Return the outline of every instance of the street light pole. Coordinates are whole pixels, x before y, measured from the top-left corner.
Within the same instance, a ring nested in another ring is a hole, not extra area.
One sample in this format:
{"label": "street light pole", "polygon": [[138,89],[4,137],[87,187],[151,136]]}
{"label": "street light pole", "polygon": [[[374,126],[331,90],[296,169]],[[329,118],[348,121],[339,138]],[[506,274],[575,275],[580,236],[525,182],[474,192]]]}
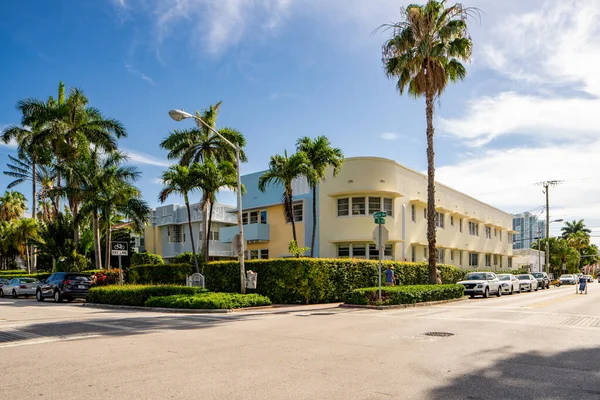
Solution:
{"label": "street light pole", "polygon": [[[242,209],[242,192],[241,188],[240,155],[241,150],[239,144],[234,144],[223,136],[215,129],[198,116],[186,112],[182,110],[173,109],[169,111],[169,114],[173,120],[178,121],[178,122],[188,118],[192,118],[198,121],[215,134],[224,142],[235,150],[237,183],[237,216],[240,241],[240,247],[238,257],[240,267],[241,294],[246,294],[245,275],[245,265],[244,252],[245,252],[243,236]],[[210,227],[207,228],[210,232]]]}

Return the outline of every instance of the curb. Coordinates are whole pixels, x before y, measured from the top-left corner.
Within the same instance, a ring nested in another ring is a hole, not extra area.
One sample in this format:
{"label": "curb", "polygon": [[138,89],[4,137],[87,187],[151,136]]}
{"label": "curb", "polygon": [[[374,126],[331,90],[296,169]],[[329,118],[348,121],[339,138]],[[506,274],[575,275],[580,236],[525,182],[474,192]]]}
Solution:
{"label": "curb", "polygon": [[464,298],[437,301],[416,303],[412,304],[404,304],[383,306],[367,305],[362,305],[342,304],[338,307],[345,308],[352,308],[367,309],[380,310],[399,309],[432,306],[465,301],[468,300],[465,296]]}
{"label": "curb", "polygon": [[148,307],[137,306],[117,305],[100,304],[92,303],[85,303],[81,306],[87,307],[103,309],[108,309],[140,311],[160,312],[173,313],[203,314],[210,313],[217,313],[221,314],[226,313],[231,313],[234,311],[231,309],[176,309],[170,308]]}

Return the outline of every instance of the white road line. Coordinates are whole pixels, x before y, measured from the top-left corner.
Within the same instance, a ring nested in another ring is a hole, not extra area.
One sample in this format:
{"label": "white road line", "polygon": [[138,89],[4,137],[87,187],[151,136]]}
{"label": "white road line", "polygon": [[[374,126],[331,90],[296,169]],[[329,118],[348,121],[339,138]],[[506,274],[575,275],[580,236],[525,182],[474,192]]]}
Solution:
{"label": "white road line", "polygon": [[95,326],[108,328],[112,329],[123,330],[130,330],[134,328],[120,326],[106,323],[95,322],[79,321],[82,323],[86,325],[90,325]]}
{"label": "white road line", "polygon": [[100,337],[103,335],[93,334],[91,335],[83,335],[75,336],[57,337],[45,338],[37,340],[31,340],[19,342],[0,344],[0,348],[8,348],[24,346],[31,345],[42,344],[55,342],[80,340],[98,337]]}

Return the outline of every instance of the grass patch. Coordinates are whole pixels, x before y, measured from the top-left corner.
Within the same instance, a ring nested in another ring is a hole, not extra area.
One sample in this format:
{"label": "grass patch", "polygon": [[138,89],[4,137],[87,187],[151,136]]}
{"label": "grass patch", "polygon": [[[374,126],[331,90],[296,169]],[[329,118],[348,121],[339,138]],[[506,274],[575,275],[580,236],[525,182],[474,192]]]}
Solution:
{"label": "grass patch", "polygon": [[176,295],[194,295],[206,292],[206,290],[200,288],[172,285],[126,285],[122,286],[111,286],[95,287],[91,288],[87,300],[88,302],[93,303],[117,305],[143,306],[149,298]]}
{"label": "grass patch", "polygon": [[379,301],[377,287],[363,288],[353,290],[345,297],[345,304],[368,305],[390,305],[411,304],[434,301],[454,299],[460,298],[464,296],[464,285],[447,284],[445,285],[422,285],[402,286],[382,287],[382,300]]}
{"label": "grass patch", "polygon": [[195,295],[175,295],[163,297],[151,297],[145,302],[145,306],[150,307],[172,308],[185,309],[232,309],[250,307],[271,305],[271,300],[267,297],[255,294],[249,294],[245,295],[233,293],[204,293]]}

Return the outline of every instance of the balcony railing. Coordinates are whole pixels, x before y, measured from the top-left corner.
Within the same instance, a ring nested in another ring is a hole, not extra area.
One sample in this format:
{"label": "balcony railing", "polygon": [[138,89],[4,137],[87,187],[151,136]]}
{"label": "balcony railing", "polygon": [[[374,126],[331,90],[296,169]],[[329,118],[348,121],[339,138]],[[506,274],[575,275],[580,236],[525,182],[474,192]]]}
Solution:
{"label": "balcony railing", "polygon": [[[248,242],[268,242],[270,239],[270,224],[255,223],[257,224],[250,224],[244,225],[244,236]],[[224,243],[230,243],[235,235],[239,233],[239,230],[237,226],[231,226],[229,227],[220,228],[219,233],[220,237],[220,241]]]}

